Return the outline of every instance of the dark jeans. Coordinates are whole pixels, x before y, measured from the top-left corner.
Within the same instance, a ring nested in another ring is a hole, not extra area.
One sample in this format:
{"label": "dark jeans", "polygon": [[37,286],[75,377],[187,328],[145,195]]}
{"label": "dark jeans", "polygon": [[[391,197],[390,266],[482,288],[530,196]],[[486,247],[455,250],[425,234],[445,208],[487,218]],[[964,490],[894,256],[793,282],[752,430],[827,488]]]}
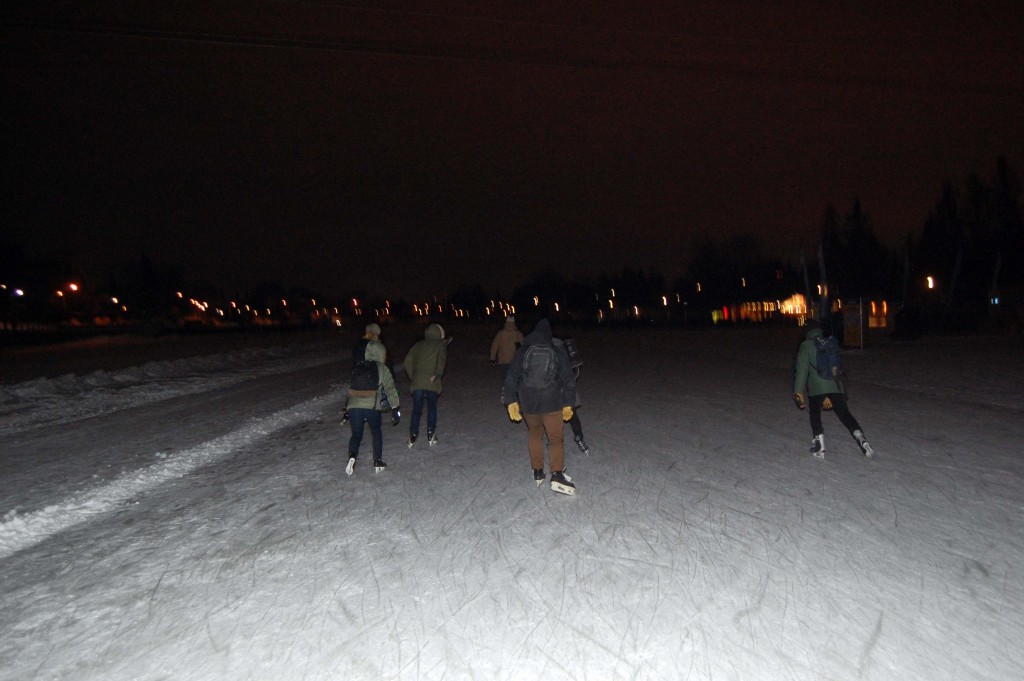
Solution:
{"label": "dark jeans", "polygon": [[350,457],[357,456],[364,430],[364,425],[368,424],[371,432],[374,461],[381,459],[383,443],[382,432],[382,412],[375,409],[357,408],[349,410],[349,421],[352,431],[348,449]]}
{"label": "dark jeans", "polygon": [[[848,408],[845,395],[841,393],[831,393],[827,395],[832,403],[834,412],[839,419],[851,433],[861,428]],[[822,404],[826,395],[811,395],[809,399],[809,411],[812,434],[816,436],[824,433],[822,422]]]}
{"label": "dark jeans", "polygon": [[417,390],[412,392],[413,400],[413,406],[410,421],[410,435],[418,436],[419,430],[419,426],[425,401],[427,408],[427,429],[429,434],[435,432],[437,423],[437,405],[439,393],[429,390]]}

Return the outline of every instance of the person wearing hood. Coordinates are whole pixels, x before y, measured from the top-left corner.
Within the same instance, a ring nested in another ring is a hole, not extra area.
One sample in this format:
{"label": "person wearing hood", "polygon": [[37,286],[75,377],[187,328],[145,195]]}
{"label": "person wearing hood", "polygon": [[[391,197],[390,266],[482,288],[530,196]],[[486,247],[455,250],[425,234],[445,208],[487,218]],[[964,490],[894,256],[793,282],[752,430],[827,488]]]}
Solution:
{"label": "person wearing hood", "polygon": [[399,397],[391,371],[383,364],[387,352],[380,340],[372,340],[367,343],[365,350],[365,360],[376,363],[378,374],[377,388],[370,390],[357,390],[349,389],[348,420],[352,432],[348,447],[349,458],[346,470],[347,475],[353,474],[365,426],[369,426],[372,437],[372,447],[375,470],[380,473],[387,465],[382,458],[383,439],[382,434],[382,415],[389,407],[384,405],[385,398],[390,407],[393,425],[398,425],[400,420]]}
{"label": "person wearing hood", "polygon": [[575,486],[565,472],[563,432],[563,422],[572,418],[575,399],[575,382],[567,354],[554,348],[551,326],[547,319],[541,319],[516,352],[508,367],[502,392],[503,400],[511,420],[515,422],[525,421],[528,428],[528,449],[535,483],[539,486],[544,481],[544,436],[547,436],[552,490],[564,494],[575,495]]}
{"label": "person wearing hood", "polygon": [[490,349],[490,365],[500,367],[503,376],[517,349],[522,345],[524,338],[522,331],[517,327],[515,317],[510,315],[505,318],[503,327],[497,333],[492,341]]}
{"label": "person wearing hood", "polygon": [[431,324],[424,330],[424,338],[412,346],[404,360],[404,367],[410,382],[413,402],[408,444],[409,449],[413,447],[418,437],[422,413],[425,403],[427,410],[427,439],[430,446],[436,445],[438,441],[436,433],[437,423],[437,403],[442,390],[442,380],[447,360],[447,345],[443,328],[438,324]]}
{"label": "person wearing hood", "polygon": [[794,397],[796,404],[801,410],[808,408],[813,437],[810,450],[815,457],[824,459],[825,447],[824,433],[821,415],[823,409],[833,411],[855,439],[866,457],[871,458],[874,453],[858,422],[849,410],[844,388],[839,377],[825,377],[820,375],[816,369],[817,363],[818,345],[825,339],[821,323],[816,320],[810,320],[807,324],[806,336],[799,346],[795,362]]}

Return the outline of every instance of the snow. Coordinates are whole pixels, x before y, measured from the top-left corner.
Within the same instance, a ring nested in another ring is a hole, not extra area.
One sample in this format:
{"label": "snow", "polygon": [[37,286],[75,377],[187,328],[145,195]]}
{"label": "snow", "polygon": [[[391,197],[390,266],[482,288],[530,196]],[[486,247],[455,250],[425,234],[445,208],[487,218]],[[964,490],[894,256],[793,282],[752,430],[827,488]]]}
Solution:
{"label": "snow", "polygon": [[[404,395],[402,425],[385,428],[386,472],[373,473],[367,436],[353,477],[343,473],[349,431],[339,423],[353,334],[306,335],[217,349],[215,337],[173,353],[155,343],[104,355],[50,348],[43,363],[28,350],[5,350],[0,401],[0,679],[589,679],[1024,679],[1024,489],[1021,338],[1008,336],[933,338],[902,344],[879,338],[844,355],[851,374],[850,405],[876,449],[876,460],[866,460],[835,418],[826,414],[827,459],[810,457],[808,416],[791,404],[791,363],[800,334],[796,329],[574,330],[585,360],[580,383],[590,457],[566,449],[578,496],[566,497],[532,484],[524,426],[510,423],[498,401],[499,378],[486,355],[495,327],[454,327],[436,447],[405,448],[410,402]],[[423,327],[385,329],[385,339],[399,361]]]}

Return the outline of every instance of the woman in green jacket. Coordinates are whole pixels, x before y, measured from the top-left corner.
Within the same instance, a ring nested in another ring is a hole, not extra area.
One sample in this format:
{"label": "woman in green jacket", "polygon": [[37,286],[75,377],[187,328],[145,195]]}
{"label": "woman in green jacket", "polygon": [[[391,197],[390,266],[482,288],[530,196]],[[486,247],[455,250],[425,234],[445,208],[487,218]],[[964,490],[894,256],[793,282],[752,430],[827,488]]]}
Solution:
{"label": "woman in green jacket", "polygon": [[802,410],[809,407],[809,412],[813,438],[810,450],[815,457],[824,458],[825,449],[824,434],[821,416],[822,410],[832,410],[857,441],[864,455],[870,459],[874,453],[859,424],[848,408],[845,393],[840,376],[824,377],[819,374],[816,368],[817,363],[818,345],[825,340],[820,322],[811,319],[807,324],[808,328],[805,339],[799,346],[795,364],[794,397],[797,406]]}

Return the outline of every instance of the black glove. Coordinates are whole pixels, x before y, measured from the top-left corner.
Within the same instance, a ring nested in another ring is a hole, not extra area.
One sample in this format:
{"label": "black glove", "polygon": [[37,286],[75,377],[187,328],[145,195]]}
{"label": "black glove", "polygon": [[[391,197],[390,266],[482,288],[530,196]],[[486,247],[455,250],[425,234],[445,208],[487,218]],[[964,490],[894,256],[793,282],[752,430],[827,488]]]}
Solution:
{"label": "black glove", "polygon": [[392,426],[396,426],[400,423],[400,419],[401,415],[398,407],[392,409]]}
{"label": "black glove", "polygon": [[341,424],[342,425],[346,425],[349,421],[349,416],[348,409],[344,407],[342,415]]}

